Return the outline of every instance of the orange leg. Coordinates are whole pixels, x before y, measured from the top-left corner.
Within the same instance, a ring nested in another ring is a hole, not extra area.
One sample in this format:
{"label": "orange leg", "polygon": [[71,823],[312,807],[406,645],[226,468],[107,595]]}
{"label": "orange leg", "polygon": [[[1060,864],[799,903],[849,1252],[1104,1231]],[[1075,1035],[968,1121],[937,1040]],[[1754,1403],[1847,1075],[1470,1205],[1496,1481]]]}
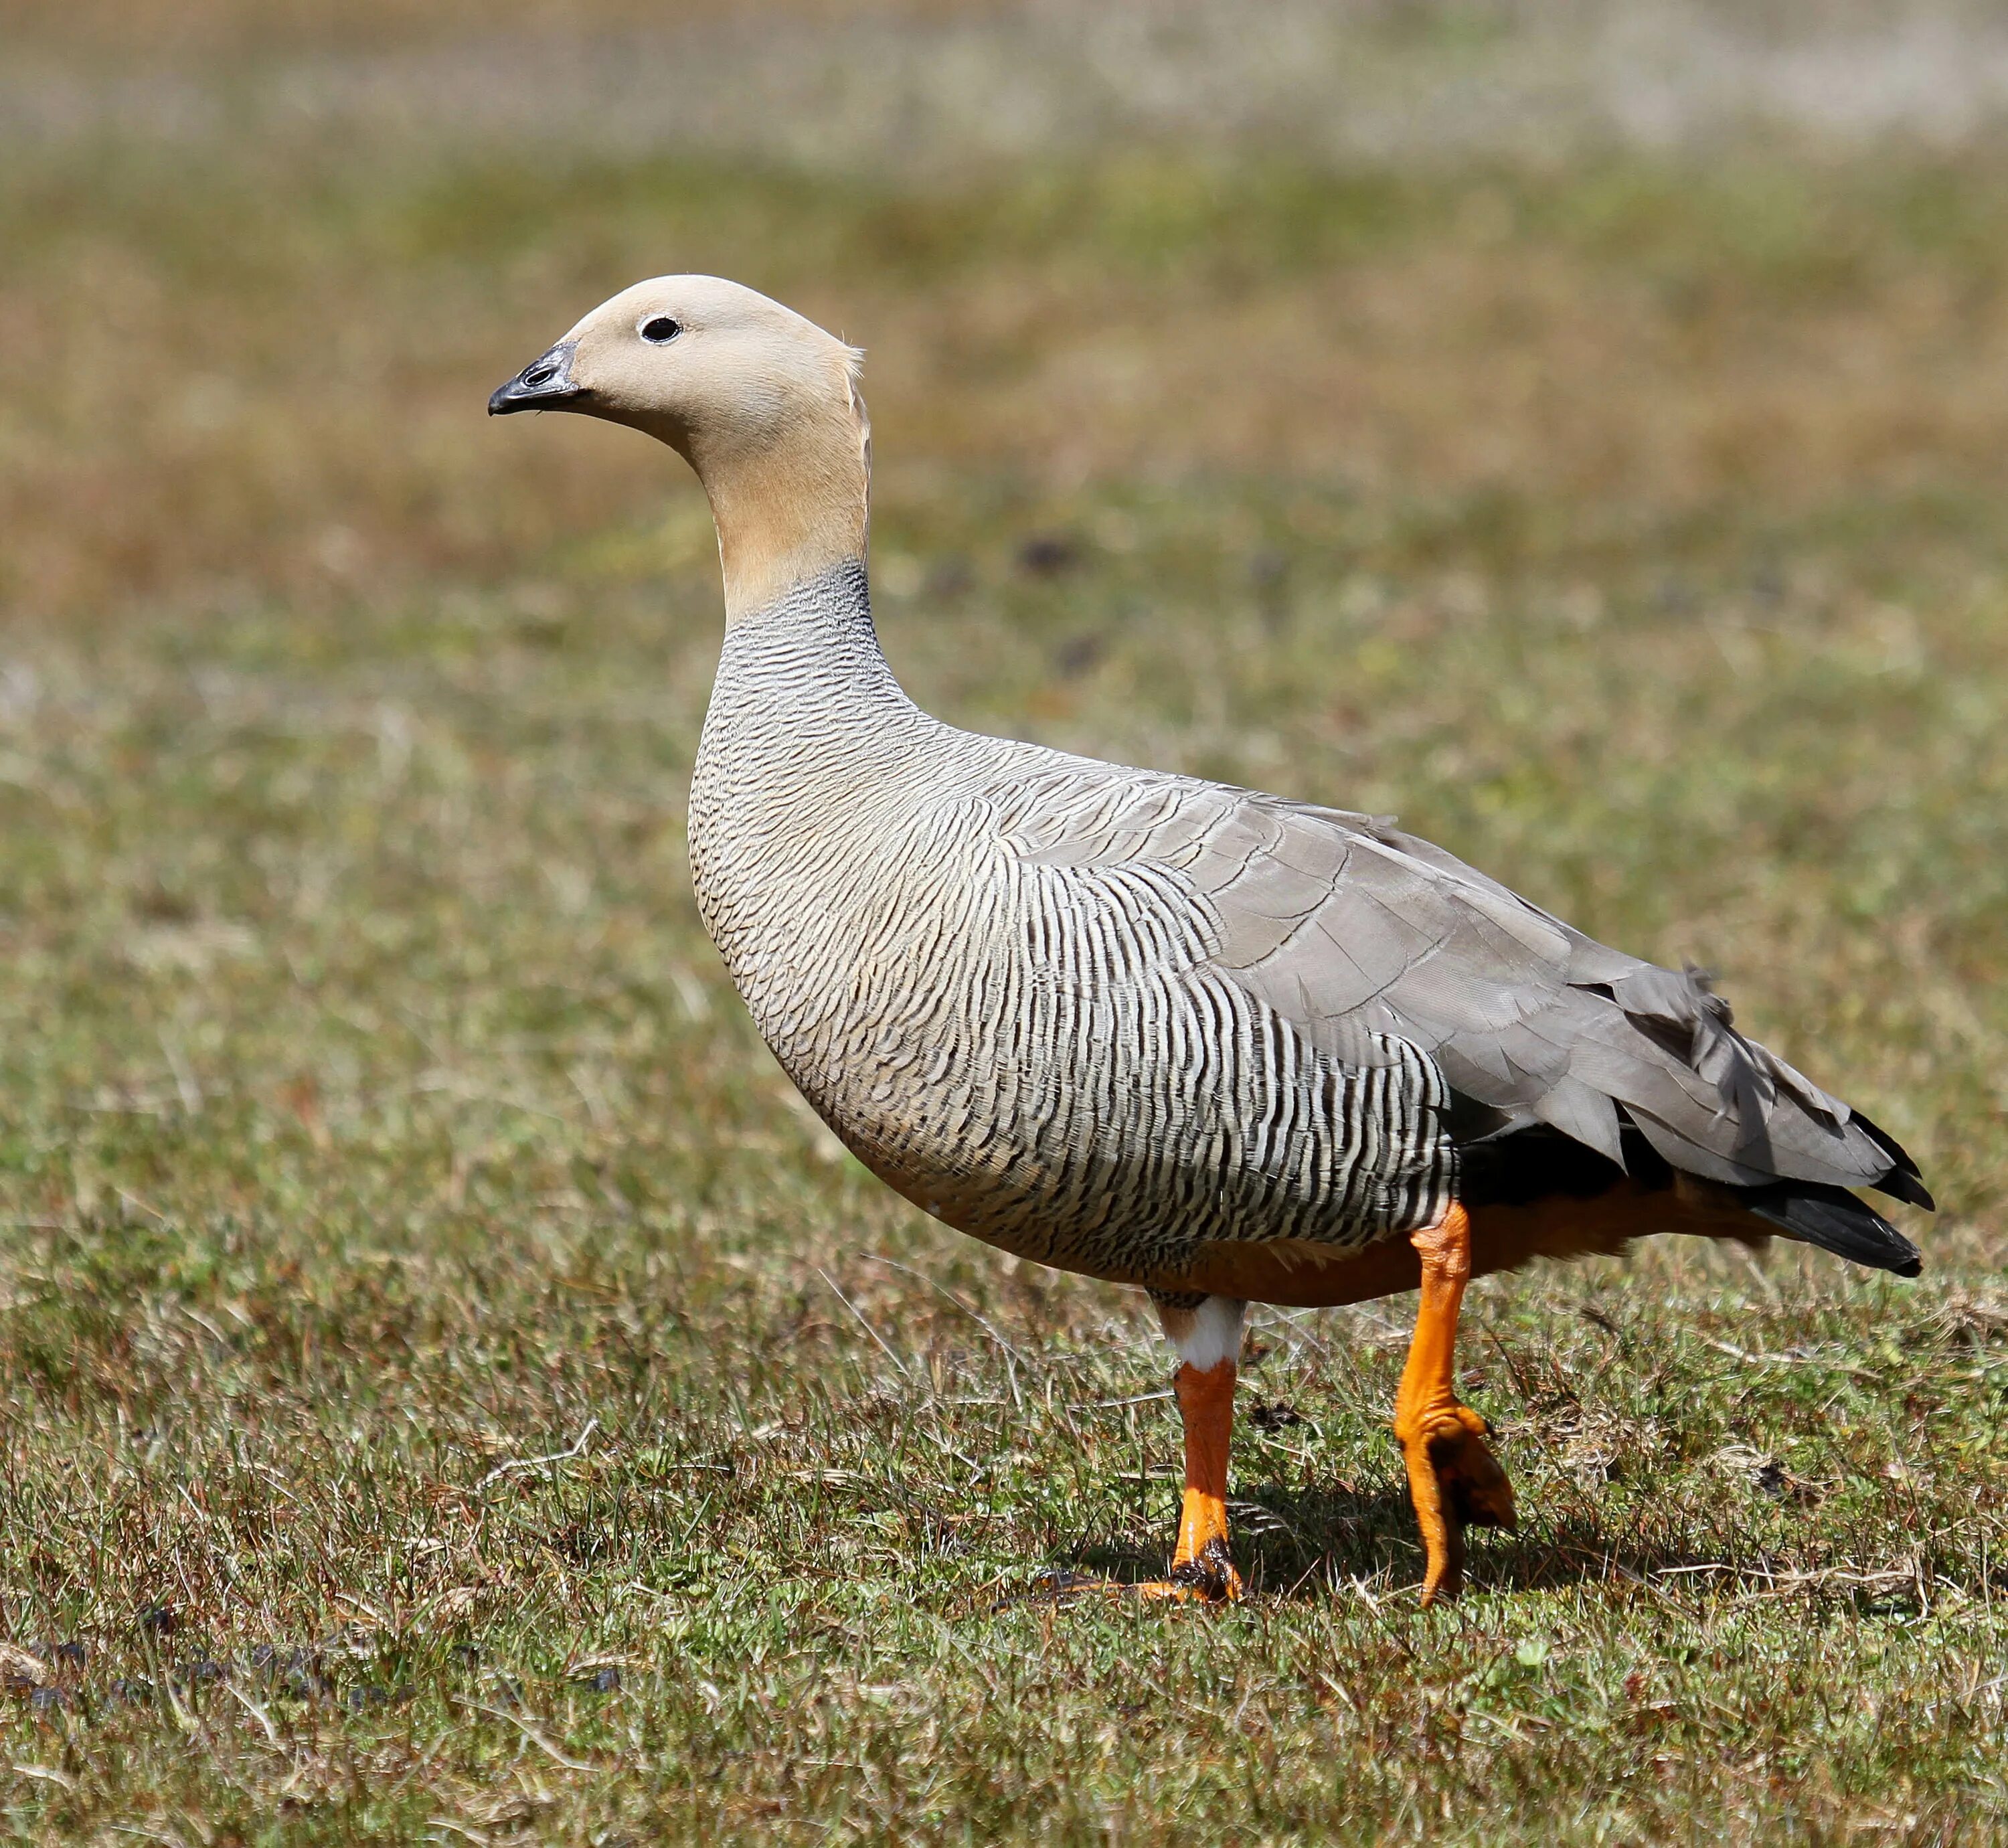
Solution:
{"label": "orange leg", "polygon": [[1416,1327],[1398,1394],[1393,1429],[1402,1450],[1411,1493],[1427,1554],[1422,1604],[1455,1594],[1461,1585],[1464,1556],[1463,1529],[1468,1524],[1514,1527],[1515,1511],[1511,1483],[1483,1441],[1488,1427],[1478,1413],[1458,1401],[1454,1389],[1454,1359],[1458,1317],[1470,1268],[1469,1221],[1462,1207],[1453,1204],[1441,1224],[1415,1233],[1411,1239],[1421,1259],[1421,1295]]}
{"label": "orange leg", "polygon": [[1243,1583],[1230,1557],[1226,1504],[1227,1468],[1245,1302],[1235,1299],[1196,1295],[1155,1298],[1164,1330],[1183,1359],[1173,1382],[1184,1428],[1185,1486],[1178,1537],[1170,1572],[1161,1580],[1139,1584],[1115,1583],[1061,1573],[1045,1575],[1048,1590],[1062,1597],[1091,1592],[1217,1605],[1239,1600]]}
{"label": "orange leg", "polygon": [[1244,1304],[1236,1299],[1213,1296],[1182,1299],[1159,1297],[1155,1299],[1164,1332],[1182,1357],[1174,1384],[1183,1425],[1185,1483],[1179,1532],[1171,1570],[1167,1578],[1133,1588],[1140,1596],[1218,1603],[1238,1600],[1244,1588],[1229,1553],[1226,1507],[1227,1471]]}
{"label": "orange leg", "polygon": [[1189,1362],[1180,1366],[1174,1383],[1184,1428],[1185,1484],[1177,1542],[1168,1578],[1137,1588],[1140,1595],[1219,1602],[1239,1600],[1243,1585],[1230,1556],[1226,1505],[1227,1468],[1237,1369],[1234,1359],[1222,1359],[1204,1370]]}

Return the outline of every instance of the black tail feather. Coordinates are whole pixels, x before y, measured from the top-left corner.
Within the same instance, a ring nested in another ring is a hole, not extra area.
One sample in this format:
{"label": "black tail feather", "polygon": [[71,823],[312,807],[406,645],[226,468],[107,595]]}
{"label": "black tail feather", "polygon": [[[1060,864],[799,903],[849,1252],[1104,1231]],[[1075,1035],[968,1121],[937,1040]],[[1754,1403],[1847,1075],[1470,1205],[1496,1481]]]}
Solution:
{"label": "black tail feather", "polygon": [[1891,1159],[1891,1170],[1872,1185],[1880,1192],[1928,1210],[1936,1210],[1936,1203],[1922,1180],[1917,1164],[1895,1139],[1858,1111],[1851,1112],[1851,1120]]}
{"label": "black tail feather", "polygon": [[[1919,1253],[1902,1234],[1855,1195],[1840,1187],[1816,1183],[1783,1182],[1761,1187],[1737,1189],[1748,1210],[1794,1238],[1825,1249],[1853,1262],[1907,1277],[1918,1275],[1922,1267]],[[1896,1192],[1886,1181],[1885,1191]]]}

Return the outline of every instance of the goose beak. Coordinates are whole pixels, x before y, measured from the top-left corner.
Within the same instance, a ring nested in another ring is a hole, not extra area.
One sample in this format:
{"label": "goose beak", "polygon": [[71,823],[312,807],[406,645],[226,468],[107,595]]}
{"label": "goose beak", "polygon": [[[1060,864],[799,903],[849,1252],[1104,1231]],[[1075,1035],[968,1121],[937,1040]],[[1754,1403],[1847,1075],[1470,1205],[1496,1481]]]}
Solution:
{"label": "goose beak", "polygon": [[501,415],[527,410],[564,408],[586,395],[585,389],[574,383],[570,375],[576,343],[567,341],[555,345],[493,393],[487,404],[490,415]]}

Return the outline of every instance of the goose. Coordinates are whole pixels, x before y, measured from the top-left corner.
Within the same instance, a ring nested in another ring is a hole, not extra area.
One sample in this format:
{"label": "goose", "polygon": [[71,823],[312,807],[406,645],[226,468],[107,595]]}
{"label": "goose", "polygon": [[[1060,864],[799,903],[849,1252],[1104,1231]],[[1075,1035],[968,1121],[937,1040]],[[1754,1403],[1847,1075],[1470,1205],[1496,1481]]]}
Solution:
{"label": "goose", "polygon": [[1228,1454],[1246,1305],[1338,1306],[1417,1290],[1419,1307],[1392,1417],[1424,1549],[1423,1605],[1458,1591],[1468,1526],[1514,1525],[1512,1487],[1455,1384],[1456,1326],[1468,1281],[1543,1258],[1614,1253],[1641,1236],[1671,1232],[1753,1243],[1780,1233],[1866,1266],[1915,1276],[1919,1254],[1854,1189],[1932,1208],[1918,1166],[1890,1136],[1740,1032],[1706,981],[1610,949],[1388,819],[962,730],[924,712],[894,678],[874,628],[866,571],[871,447],[857,351],[762,294],[719,277],[677,274],[617,293],[490,397],[490,415],[564,410],[631,426],[670,445],[695,470],[715,518],[724,586],[725,636],[689,796],[689,862],[702,920],[765,1044],[811,1106],[874,1175],[937,1220],[1020,1257],[1147,1291],[1178,1362],[1186,1484],[1170,1570],[1138,1595],[1219,1604],[1243,1592],[1228,1542]]}

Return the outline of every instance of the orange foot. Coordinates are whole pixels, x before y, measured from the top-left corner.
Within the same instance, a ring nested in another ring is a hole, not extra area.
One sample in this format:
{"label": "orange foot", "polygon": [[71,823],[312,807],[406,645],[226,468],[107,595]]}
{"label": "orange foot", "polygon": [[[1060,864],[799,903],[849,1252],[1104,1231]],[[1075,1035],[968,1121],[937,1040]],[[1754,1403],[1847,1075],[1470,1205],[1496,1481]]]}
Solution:
{"label": "orange foot", "polygon": [[1398,1432],[1412,1495],[1425,1543],[1427,1562],[1421,1602],[1425,1608],[1441,1597],[1454,1597],[1461,1588],[1465,1551],[1462,1532],[1468,1525],[1514,1528],[1517,1520],[1511,1482],[1483,1441],[1489,1429],[1482,1416],[1466,1405],[1454,1402],[1419,1419],[1409,1428]]}
{"label": "orange foot", "polygon": [[1139,1582],[1122,1582],[1058,1570],[1041,1574],[1031,1595],[1035,1599],[1066,1602],[1089,1594],[1146,1602],[1174,1602],[1222,1606],[1239,1602],[1245,1594],[1242,1579],[1222,1548],[1211,1557],[1174,1566],[1166,1579]]}
{"label": "orange foot", "polygon": [[1232,1561],[1224,1534],[1207,1539],[1192,1556],[1175,1563],[1167,1578],[1127,1588],[1140,1598],[1200,1602],[1216,1605],[1237,1602],[1244,1596],[1243,1581]]}

